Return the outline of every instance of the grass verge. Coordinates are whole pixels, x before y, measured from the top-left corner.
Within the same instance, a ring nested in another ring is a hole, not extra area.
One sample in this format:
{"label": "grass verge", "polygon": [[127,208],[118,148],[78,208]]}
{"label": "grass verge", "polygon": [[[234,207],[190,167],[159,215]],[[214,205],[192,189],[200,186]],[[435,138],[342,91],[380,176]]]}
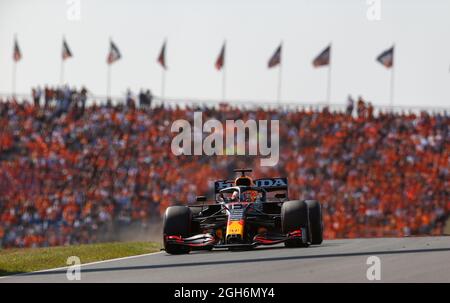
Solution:
{"label": "grass verge", "polygon": [[55,247],[43,248],[7,249],[0,250],[0,276],[4,276],[13,274],[30,272],[40,270],[67,266],[66,261],[69,256],[78,256],[82,263],[86,263],[111,259],[149,253],[156,252],[160,250],[162,244],[150,242],[115,242],[113,243],[105,243]]}

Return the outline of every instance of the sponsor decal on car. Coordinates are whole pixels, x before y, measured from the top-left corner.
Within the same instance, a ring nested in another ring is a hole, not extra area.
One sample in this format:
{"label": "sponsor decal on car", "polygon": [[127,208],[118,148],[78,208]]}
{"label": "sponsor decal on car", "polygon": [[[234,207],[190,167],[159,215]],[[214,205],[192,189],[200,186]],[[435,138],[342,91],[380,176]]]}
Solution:
{"label": "sponsor decal on car", "polygon": [[242,220],[236,221],[238,220],[229,220],[227,227],[227,233],[226,231],[227,236],[232,235],[239,235],[243,236],[244,230],[244,221]]}

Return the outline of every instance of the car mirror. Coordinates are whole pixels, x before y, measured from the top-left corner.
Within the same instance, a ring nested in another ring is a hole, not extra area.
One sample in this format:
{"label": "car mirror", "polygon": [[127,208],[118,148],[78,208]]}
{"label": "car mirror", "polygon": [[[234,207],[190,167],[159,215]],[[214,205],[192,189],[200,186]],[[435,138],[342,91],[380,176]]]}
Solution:
{"label": "car mirror", "polygon": [[196,199],[197,202],[206,202],[207,200],[206,196],[197,196]]}

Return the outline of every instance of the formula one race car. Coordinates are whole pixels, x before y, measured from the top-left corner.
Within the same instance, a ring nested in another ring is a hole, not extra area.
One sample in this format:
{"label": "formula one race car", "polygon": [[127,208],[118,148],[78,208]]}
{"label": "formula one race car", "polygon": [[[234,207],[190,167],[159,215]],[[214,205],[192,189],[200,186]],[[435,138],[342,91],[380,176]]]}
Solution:
{"label": "formula one race car", "polygon": [[234,171],[241,174],[235,181],[221,180],[215,182],[215,203],[206,203],[206,196],[197,196],[197,202],[203,202],[199,205],[181,206],[172,206],[167,208],[164,217],[163,238],[165,251],[170,254],[183,254],[188,253],[192,250],[210,250],[214,248],[247,249],[262,245],[268,245],[283,243],[287,247],[306,247],[312,244],[322,244],[323,228],[321,206],[319,202],[312,200],[288,200],[288,178],[266,178],[253,180],[244,173],[251,172],[251,169],[237,169]]}

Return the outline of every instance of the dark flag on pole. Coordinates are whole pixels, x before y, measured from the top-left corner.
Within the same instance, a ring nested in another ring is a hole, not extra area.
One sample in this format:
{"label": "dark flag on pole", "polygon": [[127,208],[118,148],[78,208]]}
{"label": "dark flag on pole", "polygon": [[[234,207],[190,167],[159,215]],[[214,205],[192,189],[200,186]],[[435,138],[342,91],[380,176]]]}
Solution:
{"label": "dark flag on pole", "polygon": [[394,46],[380,54],[376,59],[379,62],[387,68],[391,68],[393,66],[394,62]]}
{"label": "dark flag on pole", "polygon": [[390,94],[390,106],[392,107],[394,104],[394,78],[395,80],[394,73],[394,46],[392,46],[392,47],[386,50],[379,55],[376,59],[377,61],[386,67],[386,68],[391,69],[391,75]]}
{"label": "dark flag on pole", "polygon": [[225,41],[222,47],[219,55],[215,63],[215,67],[217,70],[221,70],[225,63],[225,48],[226,46]]}
{"label": "dark flag on pole", "polygon": [[107,63],[110,64],[111,64],[117,61],[121,58],[121,55],[119,50],[112,40],[110,42],[110,50],[107,59]]}
{"label": "dark flag on pole", "polygon": [[17,39],[15,37],[14,41],[13,58],[14,61],[17,62],[21,60],[22,56],[18,43]]}
{"label": "dark flag on pole", "polygon": [[271,68],[276,66],[280,64],[281,62],[281,55],[282,45],[280,44],[278,48],[276,50],[272,56],[269,60],[268,64],[268,68]]}
{"label": "dark flag on pole", "polygon": [[161,49],[160,53],[157,60],[161,65],[164,69],[167,69],[165,57],[166,41],[164,41],[164,42]]}
{"label": "dark flag on pole", "polygon": [[331,45],[330,45],[324,49],[313,61],[313,63],[312,63],[315,68],[328,65],[330,64]]}
{"label": "dark flag on pole", "polygon": [[62,59],[65,60],[72,57],[73,56],[65,39],[63,37],[62,54]]}

